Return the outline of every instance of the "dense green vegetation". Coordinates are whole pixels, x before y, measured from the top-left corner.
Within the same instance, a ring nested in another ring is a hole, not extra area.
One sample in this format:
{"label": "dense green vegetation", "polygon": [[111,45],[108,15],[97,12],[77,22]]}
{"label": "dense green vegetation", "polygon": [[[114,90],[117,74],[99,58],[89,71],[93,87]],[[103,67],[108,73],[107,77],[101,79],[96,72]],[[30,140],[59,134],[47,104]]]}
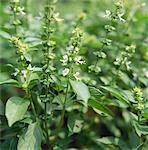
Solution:
{"label": "dense green vegetation", "polygon": [[0,116],[1,120],[0,125],[0,150],[64,150],[68,149],[101,150],[148,150],[148,144],[148,67],[148,19],[147,0],[44,0],[2,0],[0,7],[1,20],[0,39],[0,60],[1,64],[0,81]]}

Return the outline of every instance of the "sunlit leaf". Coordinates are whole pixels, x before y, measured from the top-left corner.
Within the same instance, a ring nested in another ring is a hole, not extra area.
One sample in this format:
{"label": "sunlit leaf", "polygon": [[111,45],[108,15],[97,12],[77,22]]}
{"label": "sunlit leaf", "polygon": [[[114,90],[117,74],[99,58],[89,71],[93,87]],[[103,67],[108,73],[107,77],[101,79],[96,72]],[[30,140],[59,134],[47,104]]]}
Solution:
{"label": "sunlit leaf", "polygon": [[29,100],[24,99],[16,96],[9,98],[6,104],[6,112],[5,112],[8,122],[9,126],[12,126],[15,122],[20,120],[24,118],[23,117],[27,110],[30,103]]}
{"label": "sunlit leaf", "polygon": [[73,115],[75,116],[70,116],[68,119],[68,128],[70,133],[79,133],[81,130],[83,126],[83,120],[77,115]]}
{"label": "sunlit leaf", "polygon": [[74,92],[75,92],[75,95],[76,93],[78,97],[86,103],[87,103],[87,102],[90,97],[90,93],[88,88],[83,82],[70,80],[70,83],[72,87]]}
{"label": "sunlit leaf", "polygon": [[34,123],[29,125],[27,130],[26,133],[19,138],[18,144],[17,146],[18,150],[39,150],[41,149],[42,133],[42,132],[38,123],[36,122]]}

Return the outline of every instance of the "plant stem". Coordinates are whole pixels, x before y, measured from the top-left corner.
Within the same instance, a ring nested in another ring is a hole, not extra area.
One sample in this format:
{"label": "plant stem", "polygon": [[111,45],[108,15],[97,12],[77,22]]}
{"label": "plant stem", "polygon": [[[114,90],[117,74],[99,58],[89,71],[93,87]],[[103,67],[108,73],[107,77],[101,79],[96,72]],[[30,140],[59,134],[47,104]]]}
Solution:
{"label": "plant stem", "polygon": [[66,90],[64,102],[63,104],[63,108],[61,116],[59,128],[61,128],[63,124],[64,120],[65,112],[65,106],[67,99],[68,94],[69,82],[69,78],[68,78]]}
{"label": "plant stem", "polygon": [[[49,148],[49,143],[50,143],[49,139],[48,128],[48,124],[47,120],[48,122],[47,118],[48,120],[47,107],[47,102],[46,100],[44,107],[45,119],[45,124],[44,122],[45,126],[46,140],[47,143],[46,143],[48,146]],[[48,91],[49,87],[48,82],[48,73],[46,76],[47,85],[46,88],[46,99],[47,101],[48,95]]]}
{"label": "plant stem", "polygon": [[[67,100],[67,95],[68,95],[68,88],[69,88],[69,77],[68,76],[67,87],[66,87],[65,99],[64,98],[63,109],[62,109],[61,118],[60,118],[59,126],[57,127],[57,131],[59,131],[61,127],[61,129],[64,121],[64,116],[65,116],[65,105]],[[51,143],[51,147],[53,147],[56,141],[57,141],[58,135],[55,137],[55,139],[52,141],[52,143]],[[58,132],[57,132],[58,133]]]}
{"label": "plant stem", "polygon": [[37,122],[38,120],[37,115],[33,101],[31,94],[29,89],[26,89],[26,93],[28,98],[30,99],[31,107],[33,111],[33,113],[36,119]]}
{"label": "plant stem", "polygon": [[[95,69],[99,61],[99,59],[98,57],[95,64]],[[100,50],[101,48],[100,52],[102,52],[102,48],[103,49],[105,45],[103,43],[101,47]]]}
{"label": "plant stem", "polygon": [[[17,18],[16,17],[16,13],[13,11],[14,22],[16,22]],[[14,24],[14,29],[16,35],[17,33],[17,26],[18,25]]]}

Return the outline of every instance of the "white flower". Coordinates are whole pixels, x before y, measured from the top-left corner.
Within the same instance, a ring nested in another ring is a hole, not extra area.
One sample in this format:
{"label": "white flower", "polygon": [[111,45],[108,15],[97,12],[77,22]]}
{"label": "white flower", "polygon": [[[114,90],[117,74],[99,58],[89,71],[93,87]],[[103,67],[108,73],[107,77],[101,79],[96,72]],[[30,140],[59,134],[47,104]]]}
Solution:
{"label": "white flower", "polygon": [[59,13],[55,13],[54,15],[53,13],[53,19],[54,17],[55,21],[60,22],[64,20],[60,18],[59,17]]}
{"label": "white flower", "polygon": [[118,13],[118,17],[120,21],[124,23],[125,21],[126,20],[121,17],[125,14],[123,13]]}
{"label": "white flower", "polygon": [[130,68],[131,61],[128,61],[125,63],[127,70],[130,70],[131,66]]}
{"label": "white flower", "polygon": [[79,57],[75,57],[75,59],[74,59],[77,64],[84,64],[85,63],[84,59],[83,61],[81,56],[77,56]]}
{"label": "white flower", "polygon": [[28,71],[26,70],[22,70],[21,72],[24,78],[27,78],[27,75]]}
{"label": "white flower", "polygon": [[27,70],[32,71],[34,70],[34,66],[33,68],[30,63],[27,68]]}
{"label": "white flower", "polygon": [[80,28],[76,27],[72,32],[74,35],[74,33],[78,35],[81,34],[82,34],[82,30]]}
{"label": "white flower", "polygon": [[79,49],[78,47],[77,47],[75,47],[75,51],[77,51],[78,53]]}
{"label": "white flower", "polygon": [[16,76],[19,74],[20,70],[16,68],[15,67],[15,72],[11,74],[13,75]]}
{"label": "white flower", "polygon": [[69,68],[65,68],[62,72],[62,74],[63,76],[67,76],[70,70]]}
{"label": "white flower", "polygon": [[106,18],[110,17],[111,13],[110,10],[106,10],[105,13],[104,17],[108,17]]}
{"label": "white flower", "polygon": [[64,58],[60,60],[62,63],[62,65],[67,65],[68,59],[68,55],[64,55],[63,57]]}
{"label": "white flower", "polygon": [[18,12],[22,15],[25,15],[24,8],[25,7],[17,7]]}
{"label": "white flower", "polygon": [[79,48],[77,47],[76,46],[74,50],[76,51],[74,51],[75,53],[79,52]]}
{"label": "white flower", "polygon": [[72,51],[74,48],[74,46],[72,45],[66,48],[67,51]]}
{"label": "white flower", "polygon": [[80,76],[79,78],[80,73],[78,72],[77,72],[72,76],[74,76],[76,80],[80,80]]}
{"label": "white flower", "polygon": [[114,65],[120,65],[121,61],[121,59],[120,58],[116,58],[115,62],[114,60]]}

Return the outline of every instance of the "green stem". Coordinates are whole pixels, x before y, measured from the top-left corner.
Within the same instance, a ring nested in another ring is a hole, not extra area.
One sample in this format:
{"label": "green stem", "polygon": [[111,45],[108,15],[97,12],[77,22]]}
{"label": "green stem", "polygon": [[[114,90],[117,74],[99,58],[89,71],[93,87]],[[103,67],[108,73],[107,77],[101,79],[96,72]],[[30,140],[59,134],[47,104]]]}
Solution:
{"label": "green stem", "polygon": [[67,99],[68,94],[69,82],[69,78],[68,78],[66,90],[64,102],[63,104],[63,108],[61,116],[59,128],[61,128],[63,124],[64,120],[65,112],[65,107]]}
{"label": "green stem", "polygon": [[[48,143],[46,143],[48,146],[49,148],[49,143],[50,143],[49,139],[48,128],[48,124],[47,120],[48,122],[47,118],[48,120],[47,107],[47,102],[45,102],[44,108],[45,118],[45,123],[44,121],[45,127],[45,129],[46,133],[45,131],[46,135],[46,142]],[[47,84],[46,89],[46,101],[47,99],[48,97],[48,93],[49,85]],[[48,73],[46,76],[46,80],[48,84]]]}
{"label": "green stem", "polygon": [[[95,69],[98,63],[99,59],[98,57],[95,64]],[[101,47],[100,53],[101,51],[102,53],[102,49],[103,49],[105,45],[104,43]]]}
{"label": "green stem", "polygon": [[[17,18],[16,17],[16,13],[13,11],[14,22],[16,23]],[[17,25],[15,23],[14,26],[15,34],[17,34]]]}
{"label": "green stem", "polygon": [[142,112],[138,111],[138,121],[140,124],[141,117],[141,113]]}
{"label": "green stem", "polygon": [[[65,105],[67,100],[67,95],[68,95],[68,88],[69,88],[69,77],[68,76],[67,87],[66,87],[65,99],[64,98],[63,109],[62,109],[61,118],[60,118],[59,126],[57,127],[57,131],[59,131],[61,127],[61,129],[64,121],[64,116],[65,116]],[[58,135],[55,137],[55,139],[52,141],[52,143],[51,143],[51,147],[53,147],[55,144],[56,141],[57,141]],[[58,133],[58,132],[57,132]]]}
{"label": "green stem", "polygon": [[38,119],[37,115],[33,101],[29,88],[28,90],[27,88],[26,93],[28,98],[30,99],[31,107],[33,111],[33,113],[36,119],[37,122],[38,120]]}

